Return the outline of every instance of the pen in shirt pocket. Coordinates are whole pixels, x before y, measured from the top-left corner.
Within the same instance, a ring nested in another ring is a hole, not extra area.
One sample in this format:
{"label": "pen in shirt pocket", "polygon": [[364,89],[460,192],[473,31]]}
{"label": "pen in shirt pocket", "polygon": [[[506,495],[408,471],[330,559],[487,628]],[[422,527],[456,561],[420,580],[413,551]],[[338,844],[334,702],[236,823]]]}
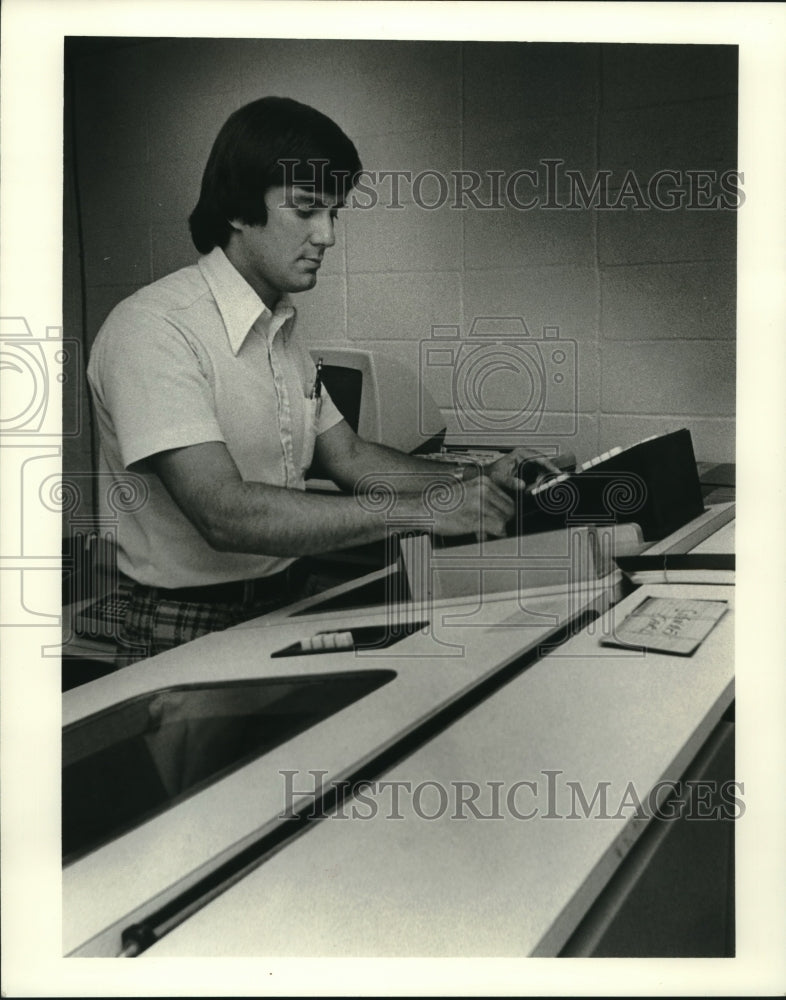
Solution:
{"label": "pen in shirt pocket", "polygon": [[318,399],[321,397],[322,383],[322,374],[323,360],[321,356],[317,361],[316,366],[316,372],[314,384],[309,398]]}

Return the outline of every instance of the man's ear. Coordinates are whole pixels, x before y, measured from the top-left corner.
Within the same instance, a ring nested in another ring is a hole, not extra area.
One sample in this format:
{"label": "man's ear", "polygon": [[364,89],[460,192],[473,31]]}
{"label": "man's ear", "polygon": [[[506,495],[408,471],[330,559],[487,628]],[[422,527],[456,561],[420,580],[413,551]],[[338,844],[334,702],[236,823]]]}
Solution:
{"label": "man's ear", "polygon": [[229,219],[228,221],[233,230],[240,231],[244,230],[248,226],[242,220],[238,219]]}

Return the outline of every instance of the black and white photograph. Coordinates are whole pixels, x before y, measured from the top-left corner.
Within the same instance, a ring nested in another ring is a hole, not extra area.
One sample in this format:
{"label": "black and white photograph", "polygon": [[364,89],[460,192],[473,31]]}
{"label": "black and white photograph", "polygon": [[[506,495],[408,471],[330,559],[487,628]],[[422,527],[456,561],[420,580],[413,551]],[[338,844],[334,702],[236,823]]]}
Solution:
{"label": "black and white photograph", "polygon": [[[3,42],[2,425],[3,844],[5,995],[358,995],[740,994],[783,990],[783,785],[782,496],[783,260],[784,6],[773,4],[503,4],[302,2],[4,4],[4,35],[31,40],[29,63]],[[36,47],[32,12],[51,15]]]}

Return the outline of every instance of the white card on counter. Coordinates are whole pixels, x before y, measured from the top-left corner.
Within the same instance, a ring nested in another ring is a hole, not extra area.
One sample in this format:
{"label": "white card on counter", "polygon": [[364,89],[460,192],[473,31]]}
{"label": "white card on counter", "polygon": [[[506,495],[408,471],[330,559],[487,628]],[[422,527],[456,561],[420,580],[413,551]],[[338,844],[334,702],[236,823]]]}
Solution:
{"label": "white card on counter", "polygon": [[728,602],[716,600],[656,598],[650,597],[637,606],[616,628],[613,636],[602,640],[602,644],[630,648],[644,649],[679,655],[689,655],[693,653],[728,609]]}

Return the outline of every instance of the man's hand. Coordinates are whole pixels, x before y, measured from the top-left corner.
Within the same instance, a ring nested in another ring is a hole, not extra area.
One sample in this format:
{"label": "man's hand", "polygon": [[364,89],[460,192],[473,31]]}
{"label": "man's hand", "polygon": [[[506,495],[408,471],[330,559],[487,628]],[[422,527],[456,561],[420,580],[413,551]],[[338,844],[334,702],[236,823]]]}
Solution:
{"label": "man's hand", "polygon": [[556,475],[575,465],[575,456],[565,455],[550,459],[527,448],[519,447],[504,455],[484,468],[485,475],[501,488],[511,493],[523,490],[536,485],[545,478]]}
{"label": "man's hand", "polygon": [[515,514],[515,501],[508,493],[486,476],[479,476],[466,482],[453,482],[445,488],[453,492],[455,502],[440,504],[440,510],[432,509],[435,533],[447,536],[473,534],[479,537],[506,537],[506,525]]}

